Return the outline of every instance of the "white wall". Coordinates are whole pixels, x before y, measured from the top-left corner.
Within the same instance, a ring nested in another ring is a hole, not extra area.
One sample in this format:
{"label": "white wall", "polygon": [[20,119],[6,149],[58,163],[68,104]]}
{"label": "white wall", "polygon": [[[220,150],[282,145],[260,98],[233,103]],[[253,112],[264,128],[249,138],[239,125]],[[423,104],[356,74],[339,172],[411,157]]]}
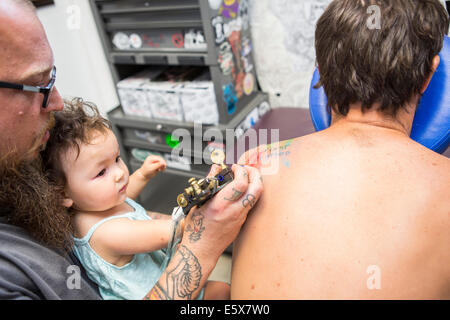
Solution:
{"label": "white wall", "polygon": [[[263,91],[268,93],[272,107],[296,107],[309,108],[309,93],[312,76],[315,66],[314,36],[316,23],[319,17],[331,0],[240,0],[249,1],[250,9],[250,22],[252,30],[255,63],[258,79]],[[446,1],[440,0],[444,6]]]}
{"label": "white wall", "polygon": [[88,0],[54,0],[55,5],[50,5],[39,8],[37,12],[44,26],[55,57],[55,64],[57,68],[57,77],[56,86],[64,97],[81,97],[88,101],[95,102],[104,116],[108,111],[117,106],[119,103],[112,78],[89,5]]}
{"label": "white wall", "polygon": [[315,27],[316,22],[331,0],[245,0],[250,2],[250,20],[254,50],[255,63],[258,79],[262,89],[269,94],[270,103],[272,107],[294,107],[309,108],[309,92],[310,84],[315,65],[314,39]]}

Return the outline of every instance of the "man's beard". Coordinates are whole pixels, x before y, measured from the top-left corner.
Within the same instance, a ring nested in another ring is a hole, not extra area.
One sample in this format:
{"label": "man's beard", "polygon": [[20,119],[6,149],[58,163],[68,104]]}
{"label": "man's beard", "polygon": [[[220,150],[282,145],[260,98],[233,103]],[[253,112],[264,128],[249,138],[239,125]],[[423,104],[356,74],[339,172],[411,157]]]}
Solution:
{"label": "man's beard", "polygon": [[49,119],[46,125],[36,136],[36,137],[33,141],[32,145],[24,156],[24,158],[28,159],[32,159],[36,157],[38,153],[44,150],[46,146],[46,142],[42,144],[42,140],[47,131],[51,130],[54,127],[55,123],[55,119],[54,112],[49,113]]}
{"label": "man's beard", "polygon": [[62,204],[62,188],[51,183],[44,172],[40,155],[36,158],[32,160],[24,160],[24,158],[11,153],[0,158],[0,216],[6,217],[8,222],[14,225],[21,227],[27,231],[36,239],[43,244],[53,248],[59,249],[70,250],[72,245],[72,238],[73,230],[71,218],[67,210]]}

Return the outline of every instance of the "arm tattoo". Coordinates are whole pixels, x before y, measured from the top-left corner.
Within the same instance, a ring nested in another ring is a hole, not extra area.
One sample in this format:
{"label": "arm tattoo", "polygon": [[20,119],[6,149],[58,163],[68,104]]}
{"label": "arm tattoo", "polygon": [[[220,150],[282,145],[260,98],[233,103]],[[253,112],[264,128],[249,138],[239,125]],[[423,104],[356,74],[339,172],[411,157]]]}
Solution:
{"label": "arm tattoo", "polygon": [[168,298],[166,293],[160,285],[159,283],[160,282],[156,283],[152,290],[144,297],[144,300],[167,300]]}
{"label": "arm tattoo", "polygon": [[166,271],[167,272],[165,284],[165,289],[162,287],[160,282],[157,283],[149,294],[143,299],[148,299],[152,300],[161,299],[171,300],[178,299],[191,299],[193,294],[199,287],[201,278],[202,278],[201,266],[198,260],[192,252],[185,246],[181,244],[170,265],[175,265],[171,269],[167,268]]}
{"label": "arm tattoo", "polygon": [[244,192],[241,192],[237,190],[233,187],[233,195],[229,198],[224,197],[224,201],[225,200],[233,202],[240,198],[243,193]]}
{"label": "arm tattoo", "polygon": [[255,205],[256,201],[256,197],[254,195],[250,194],[249,194],[243,199],[242,204],[245,209],[248,205],[251,208]]}
{"label": "arm tattoo", "polygon": [[182,256],[180,260],[176,266],[167,273],[166,283],[170,297],[171,292],[174,297],[176,291],[177,296],[184,298],[191,299],[193,292],[200,287],[199,286],[202,275],[201,270],[201,266],[198,260],[195,256],[185,245],[180,246],[178,253]]}
{"label": "arm tattoo", "polygon": [[192,223],[188,225],[185,227],[185,231],[190,233],[189,238],[190,242],[194,242],[198,241],[201,237],[202,232],[205,230],[205,226],[204,228],[203,223],[204,216],[200,210],[197,210],[192,216]]}

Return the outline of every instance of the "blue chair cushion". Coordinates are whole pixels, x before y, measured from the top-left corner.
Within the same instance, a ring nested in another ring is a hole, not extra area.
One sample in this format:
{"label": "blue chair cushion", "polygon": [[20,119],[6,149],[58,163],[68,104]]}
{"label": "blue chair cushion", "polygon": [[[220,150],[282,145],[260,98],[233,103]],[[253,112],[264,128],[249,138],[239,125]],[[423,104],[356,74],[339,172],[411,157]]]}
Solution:
{"label": "blue chair cushion", "polygon": [[[446,150],[450,143],[450,38],[445,35],[443,47],[439,55],[441,60],[439,65],[427,89],[424,94],[416,111],[412,126],[411,137],[414,140],[435,152],[442,153]],[[310,113],[316,132],[329,127],[331,120],[331,116],[326,109],[327,99],[323,87],[314,90],[313,86],[319,81],[319,74],[316,68],[311,84],[309,101],[310,107]]]}

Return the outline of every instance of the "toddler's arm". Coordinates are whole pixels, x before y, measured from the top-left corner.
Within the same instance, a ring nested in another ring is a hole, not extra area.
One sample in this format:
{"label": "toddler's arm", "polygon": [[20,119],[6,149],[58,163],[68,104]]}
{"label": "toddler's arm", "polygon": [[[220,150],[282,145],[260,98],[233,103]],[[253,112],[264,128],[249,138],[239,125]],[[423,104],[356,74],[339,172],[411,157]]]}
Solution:
{"label": "toddler's arm", "polygon": [[93,234],[90,242],[93,249],[103,257],[117,257],[153,251],[167,247],[173,226],[174,222],[170,219],[152,220],[131,220],[127,218],[118,218],[106,222],[100,226]]}
{"label": "toddler's arm", "polygon": [[165,170],[166,166],[165,160],[161,156],[149,155],[146,159],[140,168],[137,170],[130,176],[127,191],[127,196],[132,199],[136,200],[139,195],[142,191],[151,178],[152,178],[159,172]]}
{"label": "toddler's arm", "polygon": [[148,210],[146,211],[148,216],[155,220],[160,220],[158,219],[166,220],[171,219],[171,215],[162,213],[149,211]]}

